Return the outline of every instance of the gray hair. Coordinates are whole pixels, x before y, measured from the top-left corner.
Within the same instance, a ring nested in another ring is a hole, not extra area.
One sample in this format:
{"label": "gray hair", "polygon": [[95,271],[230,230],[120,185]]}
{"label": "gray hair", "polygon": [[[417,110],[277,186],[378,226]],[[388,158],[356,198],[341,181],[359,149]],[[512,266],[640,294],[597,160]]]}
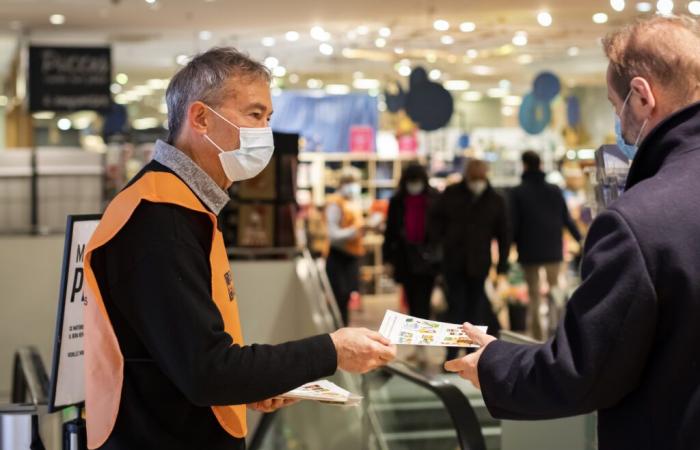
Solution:
{"label": "gray hair", "polygon": [[169,131],[168,142],[173,144],[180,132],[190,104],[196,101],[201,101],[212,107],[218,107],[229,92],[225,92],[225,83],[233,76],[271,81],[271,74],[265,66],[232,47],[216,47],[195,56],[187,65],[177,72],[171,80],[166,92],[166,100],[168,111],[168,125]]}

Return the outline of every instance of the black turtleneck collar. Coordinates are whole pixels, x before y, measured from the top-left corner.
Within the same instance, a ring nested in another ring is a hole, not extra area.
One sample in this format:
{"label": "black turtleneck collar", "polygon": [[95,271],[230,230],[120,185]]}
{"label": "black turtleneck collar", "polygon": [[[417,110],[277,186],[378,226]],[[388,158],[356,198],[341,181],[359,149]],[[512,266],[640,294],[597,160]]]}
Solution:
{"label": "black turtleneck collar", "polygon": [[700,148],[700,102],[691,105],[672,114],[657,125],[647,136],[641,144],[630,169],[626,184],[626,191],[636,184],[656,174],[670,154],[678,154],[686,151]]}
{"label": "black turtleneck collar", "polygon": [[545,178],[546,176],[544,172],[540,170],[525,170],[522,175],[522,180],[526,182],[538,182],[542,183],[545,182]]}

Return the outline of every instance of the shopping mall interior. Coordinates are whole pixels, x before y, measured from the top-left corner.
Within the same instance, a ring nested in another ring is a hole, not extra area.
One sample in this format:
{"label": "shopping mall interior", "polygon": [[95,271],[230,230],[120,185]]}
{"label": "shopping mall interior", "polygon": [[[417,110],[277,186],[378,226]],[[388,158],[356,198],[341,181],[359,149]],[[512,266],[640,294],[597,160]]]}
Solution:
{"label": "shopping mall interior", "polygon": [[[542,269],[534,303],[514,244],[496,231],[488,237],[490,266],[479,282],[502,339],[531,344],[550,336],[578,279],[582,239],[596,214],[602,192],[598,168],[600,147],[615,143],[615,116],[606,87],[607,60],[601,44],[605,35],[639,18],[671,14],[700,15],[699,1],[449,0],[268,1],[262,4],[228,0],[0,0],[0,285],[3,293],[0,320],[0,449],[23,449],[21,437],[38,428],[47,449],[83,447],[61,446],[67,432],[63,422],[80,425],[83,398],[82,351],[82,312],[71,310],[83,287],[82,255],[74,259],[76,236],[92,233],[104,208],[153,157],[157,140],[168,137],[168,106],[165,95],[172,77],[198,54],[215,47],[235,47],[269,70],[275,153],[262,174],[229,188],[230,200],[218,217],[230,263],[245,342],[274,344],[336,330],[346,318],[350,325],[378,330],[387,310],[444,322],[455,322],[448,297],[452,285],[439,260],[441,251],[416,246],[430,273],[424,309],[419,315],[412,284],[396,276],[399,264],[387,240],[391,229],[390,201],[422,176],[400,181],[410,167],[423,166],[431,194],[439,197],[449,186],[472,184],[467,169],[474,160],[487,162],[489,193],[508,202],[510,192],[521,183],[523,152],[534,150],[549,183],[558,187],[570,216],[561,235],[561,257],[554,276]],[[500,421],[490,415],[479,390],[455,374],[444,372],[445,345],[399,345],[395,362],[361,376],[340,371],[328,379],[363,398],[360,406],[334,406],[308,400],[271,414],[249,412],[247,445],[251,449],[397,449],[580,450],[596,448],[595,414],[545,421]],[[337,289],[337,266],[330,261],[345,249],[329,207],[340,195],[361,210],[355,278],[350,289]],[[393,231],[399,235],[430,234],[428,217],[417,229]],[[542,329],[533,332],[532,309]],[[447,208],[441,220],[460,216]],[[503,255],[511,262],[502,272]]]}

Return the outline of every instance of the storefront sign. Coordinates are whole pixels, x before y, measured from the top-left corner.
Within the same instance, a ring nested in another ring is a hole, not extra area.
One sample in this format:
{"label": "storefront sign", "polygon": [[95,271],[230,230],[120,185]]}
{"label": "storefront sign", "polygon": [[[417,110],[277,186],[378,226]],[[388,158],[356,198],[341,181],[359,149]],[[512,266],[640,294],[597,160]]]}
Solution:
{"label": "storefront sign", "polygon": [[49,408],[50,412],[64,407],[83,403],[85,398],[83,339],[84,333],[83,322],[85,299],[83,293],[85,284],[84,269],[84,258],[87,245],[99,222],[100,215],[68,216],[64,252],[55,337],[49,398]]}
{"label": "storefront sign", "polygon": [[111,79],[111,49],[107,47],[37,47],[31,46],[29,50],[29,105],[31,111],[67,111],[90,110],[103,111],[109,108],[111,101],[110,83]]}

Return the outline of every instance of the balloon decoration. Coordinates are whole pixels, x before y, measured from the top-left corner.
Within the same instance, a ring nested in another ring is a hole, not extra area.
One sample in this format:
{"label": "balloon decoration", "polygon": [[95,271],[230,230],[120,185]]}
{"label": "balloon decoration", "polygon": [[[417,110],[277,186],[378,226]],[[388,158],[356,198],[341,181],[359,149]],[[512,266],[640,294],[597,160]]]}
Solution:
{"label": "balloon decoration", "polygon": [[554,74],[550,72],[543,72],[537,75],[533,83],[533,91],[525,96],[521,105],[519,115],[519,121],[522,128],[528,133],[534,135],[541,133],[549,125],[552,116],[551,103],[559,94],[561,90],[561,84],[559,78]]}
{"label": "balloon decoration", "polygon": [[398,82],[394,82],[387,85],[387,89],[385,91],[385,99],[387,106],[388,111],[392,113],[396,113],[405,108],[406,98],[406,93]]}
{"label": "balloon decoration", "polygon": [[410,89],[406,97],[405,108],[408,115],[422,130],[429,131],[433,131],[443,127],[448,124],[452,116],[454,108],[452,95],[440,84],[430,81],[425,70],[421,67],[418,67],[412,71],[410,78]]}
{"label": "balloon decoration", "polygon": [[573,96],[569,96],[566,100],[567,110],[567,122],[570,127],[575,128],[580,124],[581,118],[580,103],[577,97]]}
{"label": "balloon decoration", "polygon": [[521,126],[528,134],[536,135],[542,132],[549,124],[551,120],[551,110],[550,103],[539,100],[534,94],[530,93],[525,96],[520,109],[519,120]]}

